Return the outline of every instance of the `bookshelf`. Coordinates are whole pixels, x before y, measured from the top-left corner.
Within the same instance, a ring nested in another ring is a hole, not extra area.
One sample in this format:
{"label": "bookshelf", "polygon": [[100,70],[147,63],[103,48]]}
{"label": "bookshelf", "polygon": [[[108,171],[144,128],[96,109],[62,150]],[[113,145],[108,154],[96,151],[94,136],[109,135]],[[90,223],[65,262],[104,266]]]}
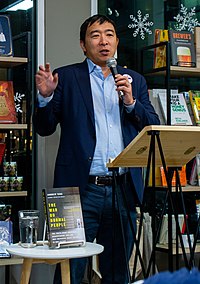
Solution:
{"label": "bookshelf", "polygon": [[[157,250],[164,252],[167,252],[168,248],[168,244],[157,244]],[[200,243],[197,243],[195,250],[195,253],[200,253]],[[173,248],[173,252],[172,250],[173,255],[176,255],[176,247],[174,243]],[[190,253],[189,248],[185,248],[186,254],[189,254]],[[180,254],[181,256],[182,252],[181,247],[180,249],[179,247],[178,254]]]}
{"label": "bookshelf", "polygon": [[[174,66],[170,66],[170,75],[172,78],[177,77],[200,77],[200,68],[194,67],[184,67]],[[156,75],[154,74],[161,76],[166,76],[167,72],[166,73],[166,68],[157,68],[152,70],[147,73],[145,73],[145,76],[149,76]]]}
{"label": "bookshelf", "polygon": [[0,56],[0,68],[10,68],[23,64],[28,63],[28,58],[24,57],[12,57],[10,56],[6,57]]}
{"label": "bookshelf", "polygon": [[[148,83],[148,78],[154,76],[163,76],[164,80],[164,84],[163,88],[165,88],[167,94],[166,98],[167,110],[167,123],[166,127],[171,124],[171,101],[170,103],[171,85],[172,79],[189,78],[199,78],[200,76],[200,38],[198,43],[196,43],[197,61],[196,67],[189,67],[171,66],[170,42],[164,42],[159,44],[166,45],[166,66],[161,68],[154,69],[153,67],[149,69],[148,65],[145,66],[145,62],[144,58],[145,52],[152,55],[155,53],[151,52],[150,54],[150,50],[155,50],[153,49],[159,45],[157,44],[153,45],[144,47],[141,51],[141,65],[142,69],[141,72],[146,78]],[[185,208],[185,198],[186,194],[190,193],[195,202],[196,197],[194,196],[200,194],[200,187],[187,185],[187,186],[180,188],[183,190],[178,190],[174,187],[171,188],[172,196],[180,206],[181,202],[181,211],[186,209],[186,214],[190,214],[191,208]],[[173,271],[173,256],[175,256],[178,262],[178,256],[183,253],[181,248],[178,248],[178,253],[175,245],[171,243],[172,239],[169,244],[165,245],[156,244],[155,250],[164,252],[168,254],[168,269]],[[164,208],[165,205],[160,200],[164,201],[164,195],[160,194],[161,191],[166,193],[166,187],[162,187],[156,188],[152,188],[153,193],[159,195],[158,199],[161,205],[160,206]],[[167,211],[170,219],[171,219],[172,210],[169,198],[167,201],[168,207]],[[200,252],[200,244],[197,243],[194,255]],[[170,236],[172,232],[172,228],[170,223],[168,223],[168,231]],[[162,209],[158,206],[157,210],[157,214]],[[187,248],[185,253],[189,254],[189,250]],[[195,231],[197,232],[197,221],[196,223]],[[174,126],[178,130],[180,126]],[[186,126],[187,128],[194,127],[192,126]],[[177,214],[181,214],[178,210]],[[180,149],[176,148],[177,152]],[[152,67],[153,65],[153,59],[152,61]],[[156,214],[154,211],[152,214]],[[151,197],[148,198],[151,200]],[[178,239],[175,240],[178,242]],[[200,29],[199,32],[200,35]],[[184,136],[183,139],[184,142]],[[155,205],[156,208],[156,202]]]}

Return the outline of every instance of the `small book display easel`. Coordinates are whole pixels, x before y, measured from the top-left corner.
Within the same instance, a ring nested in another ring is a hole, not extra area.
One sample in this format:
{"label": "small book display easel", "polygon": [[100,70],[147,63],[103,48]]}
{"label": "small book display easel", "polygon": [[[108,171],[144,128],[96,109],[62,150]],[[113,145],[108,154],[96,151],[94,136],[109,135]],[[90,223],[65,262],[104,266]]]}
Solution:
{"label": "small book display easel", "polygon": [[59,188],[43,189],[43,196],[44,208],[46,220],[45,229],[47,229],[48,244],[50,248],[59,248],[65,246],[81,246],[85,245],[85,234],[83,220],[81,202],[80,203],[79,187],[63,187]]}

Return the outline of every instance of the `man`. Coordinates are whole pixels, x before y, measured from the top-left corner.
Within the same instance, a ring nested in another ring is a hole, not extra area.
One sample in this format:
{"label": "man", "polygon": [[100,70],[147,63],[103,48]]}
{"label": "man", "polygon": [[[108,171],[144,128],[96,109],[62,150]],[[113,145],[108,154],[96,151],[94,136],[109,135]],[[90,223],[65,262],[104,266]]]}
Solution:
{"label": "man", "polygon": [[[118,216],[119,210],[115,207],[115,241],[113,250],[112,233],[113,226],[112,213],[112,192],[111,173],[106,166],[109,159],[117,156],[136,136],[145,125],[159,124],[159,119],[152,106],[149,99],[146,83],[143,77],[134,71],[117,66],[118,73],[114,79],[106,62],[115,55],[119,40],[117,36],[115,24],[108,18],[102,15],[94,15],[83,23],[80,30],[80,45],[86,57],[84,62],[58,68],[51,74],[50,65],[40,66],[36,76],[36,85],[39,92],[38,103],[34,117],[34,123],[37,133],[43,136],[50,135],[55,131],[58,123],[61,127],[60,142],[56,161],[54,179],[54,187],[71,186],[79,186],[83,212],[86,240],[91,242],[95,240],[104,246],[104,252],[99,255],[99,267],[102,277],[102,284],[116,283],[127,284],[128,280],[123,243],[122,232]],[[120,181],[125,190],[131,217],[135,223],[135,198],[142,202],[143,188],[141,169],[137,168],[119,169]],[[130,258],[132,251],[134,238],[129,225],[126,209],[120,195],[120,211],[122,215],[125,238],[127,258]],[[76,284],[80,283],[84,273],[86,262],[85,258],[71,261],[71,283]],[[58,279],[58,272],[53,283],[61,283]],[[114,257],[111,256],[114,250]]]}

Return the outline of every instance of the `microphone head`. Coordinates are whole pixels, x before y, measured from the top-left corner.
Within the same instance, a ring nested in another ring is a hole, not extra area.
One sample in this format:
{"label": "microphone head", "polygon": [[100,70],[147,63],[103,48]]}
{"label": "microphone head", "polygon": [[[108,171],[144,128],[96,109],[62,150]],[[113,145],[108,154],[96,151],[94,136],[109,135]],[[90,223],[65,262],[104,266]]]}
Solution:
{"label": "microphone head", "polygon": [[112,58],[107,59],[106,64],[109,68],[114,67],[116,67],[117,63],[116,59],[114,57],[110,57]]}

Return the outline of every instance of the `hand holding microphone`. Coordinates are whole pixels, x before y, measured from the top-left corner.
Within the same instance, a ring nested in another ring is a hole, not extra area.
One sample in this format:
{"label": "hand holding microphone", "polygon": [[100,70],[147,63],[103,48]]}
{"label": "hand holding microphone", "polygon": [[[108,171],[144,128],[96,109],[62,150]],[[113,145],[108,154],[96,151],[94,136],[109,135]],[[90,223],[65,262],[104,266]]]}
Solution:
{"label": "hand holding microphone", "polygon": [[109,67],[112,74],[114,78],[117,88],[116,89],[118,93],[120,98],[123,99],[124,104],[126,105],[130,105],[134,103],[134,101],[132,93],[132,86],[128,79],[128,76],[119,74],[117,70],[117,62],[115,58],[113,57],[111,58],[109,58],[106,62],[107,66]]}

